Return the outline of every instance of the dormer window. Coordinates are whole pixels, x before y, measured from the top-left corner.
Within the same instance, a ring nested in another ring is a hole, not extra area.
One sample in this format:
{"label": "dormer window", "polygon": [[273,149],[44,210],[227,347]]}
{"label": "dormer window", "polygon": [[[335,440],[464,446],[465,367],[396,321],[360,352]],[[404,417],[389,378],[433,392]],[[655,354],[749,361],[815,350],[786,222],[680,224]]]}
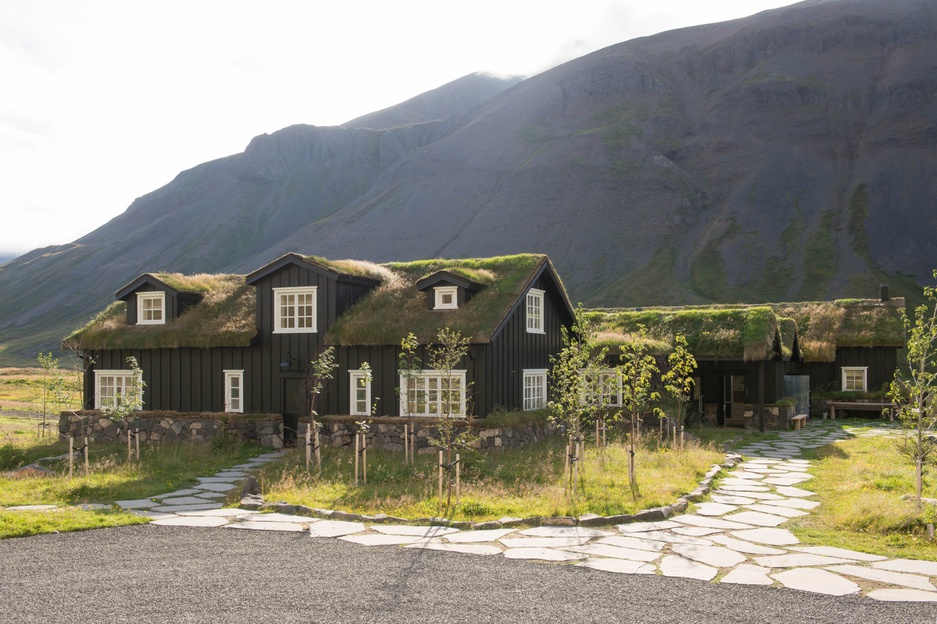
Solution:
{"label": "dormer window", "polygon": [[545,333],[543,318],[544,296],[544,291],[531,288],[526,295],[526,325],[527,333]]}
{"label": "dormer window", "polygon": [[155,292],[141,292],[137,293],[137,325],[148,325],[165,324],[166,320],[165,307],[165,293],[160,291]]}
{"label": "dormer window", "polygon": [[439,287],[434,287],[435,299],[434,309],[441,310],[458,309],[458,301],[457,296],[458,286],[437,286]]}
{"label": "dormer window", "polygon": [[273,289],[274,297],[274,333],[317,333],[317,287],[286,287]]}

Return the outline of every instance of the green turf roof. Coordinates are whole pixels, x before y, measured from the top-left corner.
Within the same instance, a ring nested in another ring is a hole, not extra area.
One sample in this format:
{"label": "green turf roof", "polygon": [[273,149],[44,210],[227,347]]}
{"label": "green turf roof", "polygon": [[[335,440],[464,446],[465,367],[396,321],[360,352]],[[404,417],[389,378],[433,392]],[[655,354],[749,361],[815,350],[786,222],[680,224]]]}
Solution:
{"label": "green turf roof", "polygon": [[[534,278],[545,268],[555,273],[546,255],[522,254],[495,258],[450,260],[439,259],[381,265],[353,260],[330,261],[315,257],[302,257],[341,275],[360,277],[376,280],[380,283],[342,315],[327,334],[326,341],[339,345],[397,345],[411,330],[423,344],[433,342],[440,328],[449,327],[476,342],[488,342]],[[205,275],[151,274],[153,278],[180,292],[196,292],[203,295],[202,300],[165,325],[127,325],[124,301],[115,302],[93,320],[66,338],[64,344],[69,348],[92,349],[130,349],[196,347],[247,347],[256,333],[256,307],[254,289],[241,275]],[[482,286],[460,310],[427,310],[425,294],[416,290],[416,281],[442,269]]]}
{"label": "green turf roof", "polygon": [[[552,268],[546,255],[522,254],[480,259],[437,259],[385,264],[394,276],[369,293],[342,315],[332,327],[327,336],[328,343],[339,345],[397,345],[410,332],[414,333],[421,344],[433,343],[439,330],[445,327],[456,330],[476,343],[488,342],[534,278],[546,266]],[[441,270],[448,271],[484,286],[469,301],[457,310],[427,310],[425,294],[417,290],[416,282]]]}
{"label": "green turf roof", "polygon": [[114,302],[90,322],[67,337],[63,343],[66,348],[89,350],[193,347],[197,348],[220,347],[248,347],[256,331],[254,289],[245,284],[244,277],[239,275],[209,275],[183,276],[174,274],[165,279],[168,274],[155,274],[166,285],[183,292],[200,292],[203,296],[202,301],[188,309],[176,319],[163,325],[128,325],[126,321],[126,304],[122,301]]}
{"label": "green turf roof", "polygon": [[905,336],[901,312],[904,308],[904,299],[897,298],[887,302],[854,299],[825,302],[805,302],[751,305],[732,305],[590,310],[587,315],[596,325],[600,342],[612,346],[634,340],[641,325],[647,328],[649,345],[654,352],[667,354],[672,348],[674,334],[679,332],[684,334],[693,353],[699,357],[729,357],[750,361],[773,358],[779,352],[784,359],[823,362],[834,361],[837,347],[904,347]]}

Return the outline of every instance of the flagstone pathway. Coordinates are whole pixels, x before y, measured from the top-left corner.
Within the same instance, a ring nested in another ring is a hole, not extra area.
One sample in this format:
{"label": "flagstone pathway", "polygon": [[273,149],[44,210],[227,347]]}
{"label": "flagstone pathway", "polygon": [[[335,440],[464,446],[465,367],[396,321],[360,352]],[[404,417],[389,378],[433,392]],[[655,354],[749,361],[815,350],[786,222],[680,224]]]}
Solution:
{"label": "flagstone pathway", "polygon": [[779,440],[749,444],[737,451],[747,458],[730,471],[710,496],[710,501],[696,504],[691,512],[661,521],[624,524],[604,529],[544,526],[528,528],[463,531],[447,527],[373,524],[226,508],[218,500],[237,488],[247,472],[277,459],[281,454],[272,452],[204,479],[191,488],[137,501],[117,501],[119,506],[153,518],[154,525],[217,527],[236,530],[305,531],[314,538],[339,539],[367,546],[395,545],[403,547],[532,560],[566,562],[582,567],[624,574],[658,574],[732,584],[771,585],[830,595],[861,594],[877,600],[937,602],[937,562],[887,558],[839,548],[804,546],[782,525],[791,518],[805,515],[818,506],[809,487],[811,462],[800,457],[802,449],[817,448],[854,435],[894,435],[888,424],[868,429],[828,421],[811,423],[805,430],[781,432]]}

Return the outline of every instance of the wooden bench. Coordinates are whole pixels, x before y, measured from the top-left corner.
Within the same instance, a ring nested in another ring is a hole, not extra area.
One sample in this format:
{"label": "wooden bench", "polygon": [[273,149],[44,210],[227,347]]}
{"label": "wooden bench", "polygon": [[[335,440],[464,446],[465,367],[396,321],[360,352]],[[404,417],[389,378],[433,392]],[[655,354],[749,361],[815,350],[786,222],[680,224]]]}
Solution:
{"label": "wooden bench", "polygon": [[807,418],[807,414],[798,414],[800,415],[792,416],[791,423],[794,430],[799,430],[806,425]]}
{"label": "wooden bench", "polygon": [[894,403],[882,402],[859,402],[837,401],[826,401],[830,411],[830,420],[836,419],[836,410],[839,409],[843,411],[859,410],[866,411],[876,411],[883,414],[887,410],[891,419],[893,420],[895,408],[898,406]]}

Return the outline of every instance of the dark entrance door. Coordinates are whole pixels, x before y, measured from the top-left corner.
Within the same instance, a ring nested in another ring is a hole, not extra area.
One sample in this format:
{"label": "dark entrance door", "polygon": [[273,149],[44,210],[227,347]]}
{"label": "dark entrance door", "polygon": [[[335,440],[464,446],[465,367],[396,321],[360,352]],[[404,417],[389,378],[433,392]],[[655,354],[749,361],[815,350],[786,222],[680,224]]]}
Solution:
{"label": "dark entrance door", "polygon": [[301,386],[301,378],[295,377],[287,377],[283,379],[283,399],[282,403],[283,407],[283,424],[284,446],[291,447],[296,446],[297,432],[300,412],[302,403]]}
{"label": "dark entrance door", "polygon": [[729,426],[744,426],[745,422],[744,417],[746,388],[745,387],[745,376],[728,374],[723,376],[723,408],[721,411],[722,420],[721,424]]}

